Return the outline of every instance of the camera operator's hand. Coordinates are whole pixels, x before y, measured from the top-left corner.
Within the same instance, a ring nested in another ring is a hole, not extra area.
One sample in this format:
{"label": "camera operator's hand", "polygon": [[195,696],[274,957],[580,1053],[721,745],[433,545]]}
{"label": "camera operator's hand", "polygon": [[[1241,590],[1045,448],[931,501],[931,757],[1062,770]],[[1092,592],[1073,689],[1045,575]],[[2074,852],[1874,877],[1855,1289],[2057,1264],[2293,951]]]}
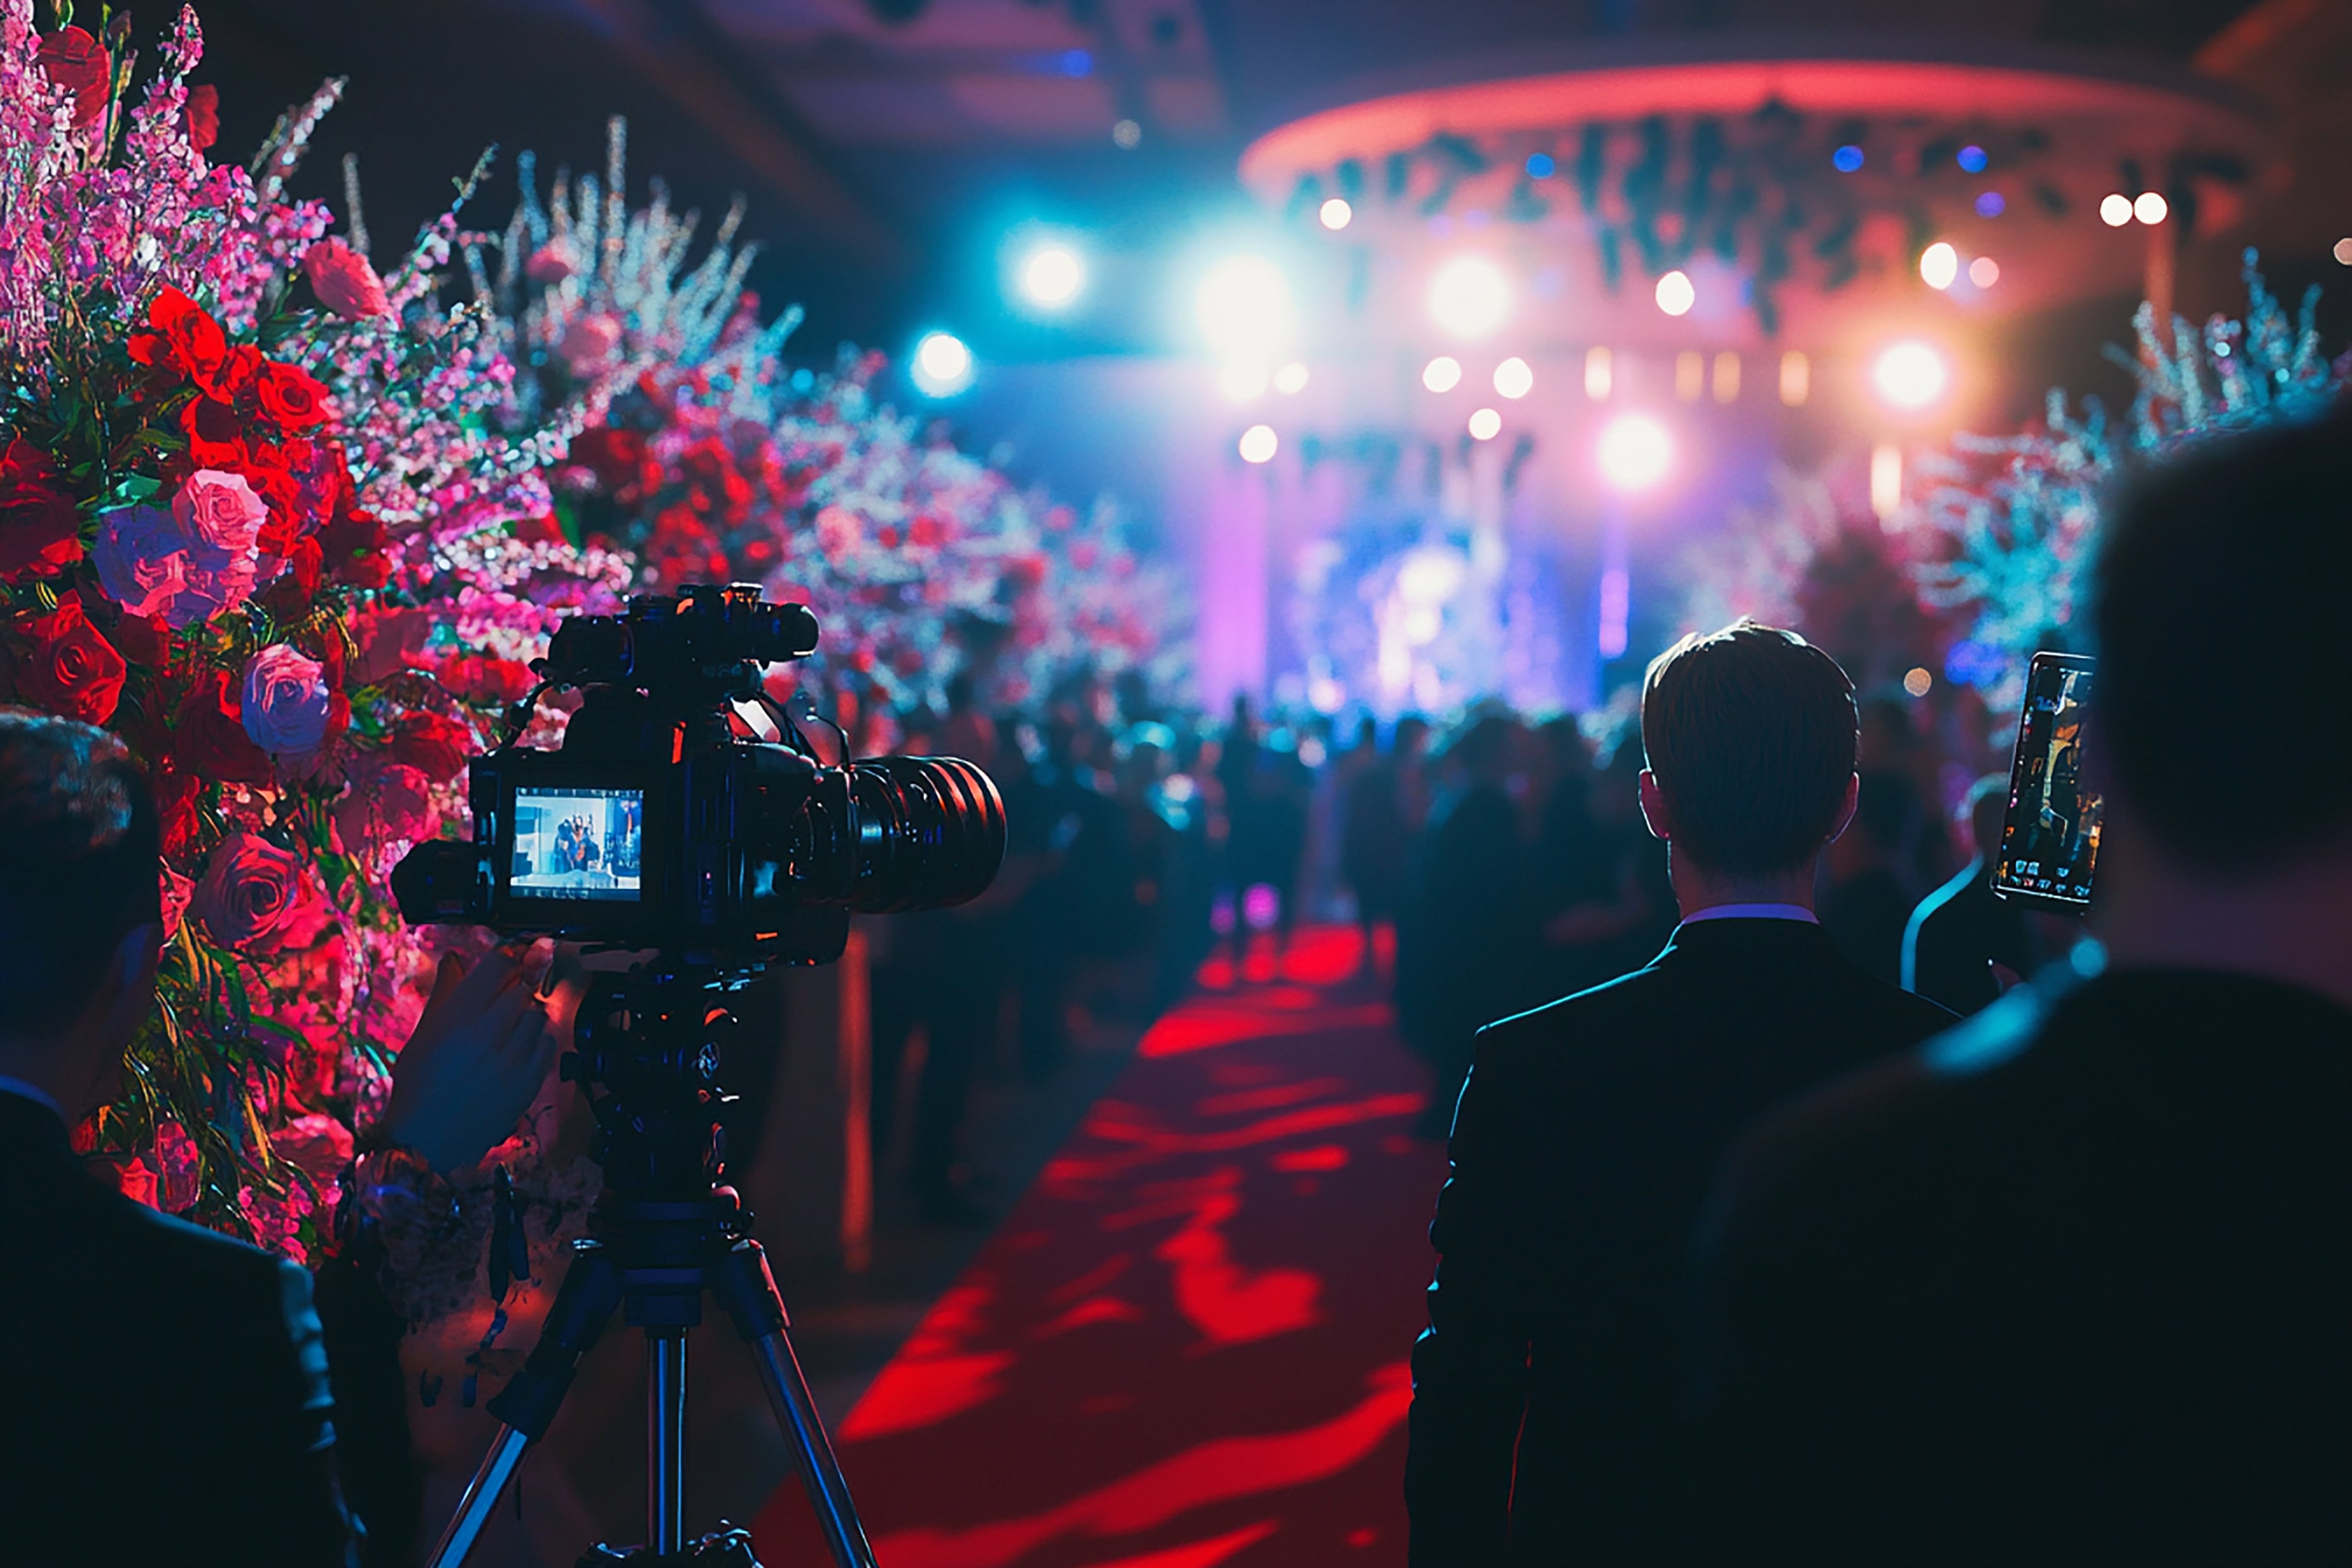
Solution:
{"label": "camera operator's hand", "polygon": [[380,1127],[385,1138],[414,1150],[444,1174],[465,1169],[509,1135],[545,1081],[559,1043],[549,1016],[553,998],[541,994],[553,959],[553,944],[541,941],[520,954],[502,946],[468,966],[454,954],[444,957],[426,1007],[394,1064],[391,1096]]}

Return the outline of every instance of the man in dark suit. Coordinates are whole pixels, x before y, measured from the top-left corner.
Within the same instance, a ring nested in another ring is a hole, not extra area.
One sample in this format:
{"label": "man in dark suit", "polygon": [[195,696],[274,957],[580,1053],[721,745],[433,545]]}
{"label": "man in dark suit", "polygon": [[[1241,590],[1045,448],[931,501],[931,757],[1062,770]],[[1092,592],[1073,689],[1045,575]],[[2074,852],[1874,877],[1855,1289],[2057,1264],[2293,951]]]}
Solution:
{"label": "man in dark suit", "polygon": [[156,816],[120,742],[89,726],[0,709],[0,1558],[11,1563],[141,1563],[337,1565],[352,1562],[352,1531],[334,1479],[326,1364],[306,1272],[259,1250],[152,1211],[90,1179],[70,1146],[68,1128],[115,1094],[126,1045],[152,1011],[160,928]]}
{"label": "man in dark suit", "polygon": [[2107,508],[2091,581],[2099,664],[2084,741],[2085,785],[2106,798],[2094,944],[1927,1048],[1789,1107],[1744,1143],[1724,1177],[1703,1255],[1698,1375],[1705,1502],[1718,1563],[2307,1564],[2352,1561],[2352,694],[2343,630],[2352,620],[2352,418],[2213,443],[2157,470]]}
{"label": "man in dark suit", "polygon": [[1745,622],[1674,647],[1649,668],[1643,700],[1642,813],[1667,847],[1682,921],[1664,952],[1641,971],[1483,1030],[1453,1127],[1451,1169],[1430,1235],[1441,1259],[1429,1295],[1430,1326],[1417,1343],[1406,1484],[1413,1568],[1672,1561],[1682,1551],[1685,1385],[1679,1283],[1712,1167],[1738,1128],[1767,1106],[1851,1068],[1922,1040],[1953,1020],[1943,1009],[1867,977],[1838,956],[1811,910],[1817,862],[1856,808],[1857,717],[1851,684],[1832,659],[1793,634]]}

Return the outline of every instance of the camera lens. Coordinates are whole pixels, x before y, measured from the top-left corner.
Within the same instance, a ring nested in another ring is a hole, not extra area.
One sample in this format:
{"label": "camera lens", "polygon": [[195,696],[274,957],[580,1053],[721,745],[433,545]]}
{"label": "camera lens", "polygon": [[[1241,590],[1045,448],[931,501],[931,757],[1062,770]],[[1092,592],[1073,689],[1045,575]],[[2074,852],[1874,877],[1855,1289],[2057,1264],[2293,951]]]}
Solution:
{"label": "camera lens", "polygon": [[950,906],[969,901],[985,891],[1001,865],[1007,847],[1004,809],[993,784],[979,767],[958,758],[884,758],[858,761],[851,781],[855,803],[856,869],[849,904],[857,912],[879,914]]}

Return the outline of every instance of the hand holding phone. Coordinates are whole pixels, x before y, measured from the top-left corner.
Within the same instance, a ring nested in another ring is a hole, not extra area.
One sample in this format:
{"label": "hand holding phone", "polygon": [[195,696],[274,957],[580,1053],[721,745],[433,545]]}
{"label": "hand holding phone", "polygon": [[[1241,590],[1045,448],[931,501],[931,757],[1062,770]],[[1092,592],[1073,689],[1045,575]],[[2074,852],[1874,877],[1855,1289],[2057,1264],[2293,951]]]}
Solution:
{"label": "hand holding phone", "polygon": [[2043,652],[2031,659],[2001,841],[1990,883],[1995,894],[2012,900],[2081,913],[2093,900],[2104,800],[2085,784],[2084,764],[2095,662],[2088,656]]}

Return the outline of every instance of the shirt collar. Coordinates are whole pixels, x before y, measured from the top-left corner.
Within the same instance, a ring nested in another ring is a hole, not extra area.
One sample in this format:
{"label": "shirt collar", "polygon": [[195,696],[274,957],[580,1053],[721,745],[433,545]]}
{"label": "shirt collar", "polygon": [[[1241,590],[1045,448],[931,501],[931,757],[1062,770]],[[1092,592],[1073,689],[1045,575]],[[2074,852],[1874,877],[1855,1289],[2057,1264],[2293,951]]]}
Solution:
{"label": "shirt collar", "polygon": [[1818,925],[1819,922],[1814,912],[1800,904],[1778,903],[1748,903],[1714,905],[1685,915],[1682,923],[1685,925],[1711,921],[1735,919],[1760,919],[1795,922]]}
{"label": "shirt collar", "polygon": [[0,1074],[0,1092],[23,1098],[43,1106],[63,1122],[65,1118],[60,1105],[51,1095],[36,1084],[4,1074]]}

